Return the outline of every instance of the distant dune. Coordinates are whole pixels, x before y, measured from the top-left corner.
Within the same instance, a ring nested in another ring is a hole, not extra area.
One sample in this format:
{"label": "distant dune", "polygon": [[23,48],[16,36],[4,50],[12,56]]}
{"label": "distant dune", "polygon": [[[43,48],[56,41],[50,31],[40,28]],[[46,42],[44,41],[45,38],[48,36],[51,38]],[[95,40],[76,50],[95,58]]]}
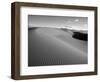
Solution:
{"label": "distant dune", "polygon": [[28,34],[28,56],[29,54],[28,59],[28,65],[31,66],[38,66],[55,65],[65,65],[82,64],[86,64],[87,62],[87,41],[81,40],[76,39],[72,37],[72,33],[62,30],[58,28],[51,28],[39,27],[36,29],[37,28],[33,29],[29,29]]}
{"label": "distant dune", "polygon": [[74,38],[85,41],[88,41],[88,34],[87,33],[75,32],[74,31],[73,38]]}

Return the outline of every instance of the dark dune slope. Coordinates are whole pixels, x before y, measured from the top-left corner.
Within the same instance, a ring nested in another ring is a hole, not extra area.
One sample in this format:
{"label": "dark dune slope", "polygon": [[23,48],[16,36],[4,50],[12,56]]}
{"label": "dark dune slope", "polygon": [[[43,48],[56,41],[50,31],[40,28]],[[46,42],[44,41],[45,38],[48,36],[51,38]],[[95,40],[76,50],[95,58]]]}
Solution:
{"label": "dark dune slope", "polygon": [[60,29],[56,28],[45,28],[41,27],[43,28],[38,28],[34,30],[34,29],[29,30],[28,37],[29,41],[28,39],[28,56],[29,54],[28,61],[28,65],[31,66],[38,66],[55,65],[60,65],[58,64],[62,65],[77,64],[86,64],[87,62],[87,42],[85,41],[78,40],[73,38],[71,34]]}
{"label": "dark dune slope", "polygon": [[74,38],[85,41],[89,40],[88,39],[88,35],[86,33],[74,32],[73,37]]}

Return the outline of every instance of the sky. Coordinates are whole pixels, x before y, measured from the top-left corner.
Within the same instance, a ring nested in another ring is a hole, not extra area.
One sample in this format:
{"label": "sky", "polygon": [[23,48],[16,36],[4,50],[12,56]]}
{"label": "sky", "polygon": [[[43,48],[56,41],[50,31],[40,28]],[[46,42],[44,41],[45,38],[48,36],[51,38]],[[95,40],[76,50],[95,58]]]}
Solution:
{"label": "sky", "polygon": [[87,30],[88,28],[88,18],[86,17],[77,17],[63,16],[48,16],[44,15],[46,16],[40,15],[28,15],[28,26],[29,28],[34,27],[44,27],[57,28],[70,27],[74,29],[79,29],[80,30],[84,29]]}

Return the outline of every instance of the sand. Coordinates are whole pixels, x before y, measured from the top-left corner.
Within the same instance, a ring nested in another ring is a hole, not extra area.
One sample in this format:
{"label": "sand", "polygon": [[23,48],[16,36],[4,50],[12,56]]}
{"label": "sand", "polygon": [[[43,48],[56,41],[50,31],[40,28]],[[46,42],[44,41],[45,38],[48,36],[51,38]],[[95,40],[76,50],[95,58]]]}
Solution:
{"label": "sand", "polygon": [[84,41],[76,39],[72,37],[72,33],[69,31],[65,31],[58,28],[49,28],[43,27],[39,27],[34,29],[29,29],[28,32],[28,66],[41,66],[58,65],[70,65],[83,64],[87,64],[88,62],[87,57],[88,59],[87,50],[87,41]]}

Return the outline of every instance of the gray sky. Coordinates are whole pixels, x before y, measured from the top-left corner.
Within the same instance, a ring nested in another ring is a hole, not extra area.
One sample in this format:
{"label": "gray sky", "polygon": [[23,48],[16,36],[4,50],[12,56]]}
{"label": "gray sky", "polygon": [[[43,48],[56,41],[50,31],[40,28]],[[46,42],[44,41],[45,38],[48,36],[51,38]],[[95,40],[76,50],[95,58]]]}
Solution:
{"label": "gray sky", "polygon": [[88,18],[86,17],[77,17],[63,16],[50,16],[36,15],[29,15],[28,18],[28,25],[29,29],[31,27],[54,27],[61,28],[67,26],[77,29],[87,29],[88,27]]}

